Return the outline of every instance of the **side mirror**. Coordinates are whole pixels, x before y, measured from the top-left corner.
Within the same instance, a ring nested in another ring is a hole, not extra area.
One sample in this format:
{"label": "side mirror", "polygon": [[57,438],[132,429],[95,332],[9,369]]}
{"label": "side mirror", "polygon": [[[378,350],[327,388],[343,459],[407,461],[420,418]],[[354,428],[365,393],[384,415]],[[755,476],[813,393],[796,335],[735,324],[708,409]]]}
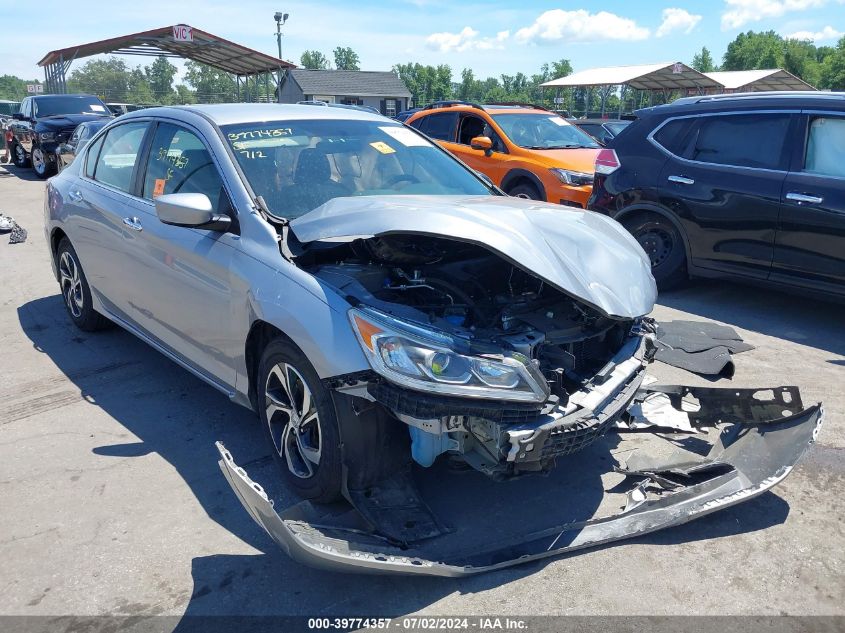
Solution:
{"label": "side mirror", "polygon": [[483,136],[479,136],[471,139],[470,145],[472,149],[477,150],[483,150],[488,157],[492,152],[493,145],[492,141],[489,137]]}
{"label": "side mirror", "polygon": [[231,224],[231,218],[223,214],[215,214],[210,199],[205,194],[197,193],[175,193],[161,195],[155,198],[154,202],[157,216],[162,223],[183,227],[201,228],[216,231],[226,231]]}

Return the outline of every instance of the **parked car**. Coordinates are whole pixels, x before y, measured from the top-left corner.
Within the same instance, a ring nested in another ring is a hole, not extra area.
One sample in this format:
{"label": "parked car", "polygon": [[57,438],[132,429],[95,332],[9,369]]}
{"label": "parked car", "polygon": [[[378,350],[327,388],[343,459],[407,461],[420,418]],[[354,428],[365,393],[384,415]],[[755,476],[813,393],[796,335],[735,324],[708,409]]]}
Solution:
{"label": "parked car", "polygon": [[602,145],[606,145],[611,139],[615,137],[632,122],[628,120],[591,119],[570,119],[570,123],[576,125],[595,139]]}
{"label": "parked car", "polygon": [[125,103],[117,103],[111,102],[106,104],[108,107],[111,113],[117,116],[142,109],[149,106],[144,106],[135,104]]}
{"label": "parked car", "polygon": [[81,151],[94,135],[108,123],[109,119],[103,119],[101,120],[95,120],[82,123],[76,127],[67,142],[59,144],[55,150],[57,171],[60,172],[73,161],[77,154]]}
{"label": "parked car", "polygon": [[68,139],[79,124],[83,122],[111,118],[111,114],[105,103],[95,96],[80,94],[30,96],[23,100],[19,112],[12,116],[15,120],[11,127],[14,136],[11,151],[14,164],[18,167],[25,167],[31,164],[38,177],[46,179],[57,170],[56,147]]}
{"label": "parked car", "polygon": [[418,108],[411,108],[407,110],[402,111],[396,114],[396,116],[392,118],[400,122],[404,122],[414,114],[420,111],[422,108],[416,107]]}
{"label": "parked car", "polygon": [[447,101],[429,105],[410,117],[406,123],[428,135],[472,168],[486,175],[505,192],[513,196],[558,203],[584,209],[592,189],[594,162],[600,147],[594,139],[559,116],[537,106],[503,104],[481,105],[458,101]]}
{"label": "parked car", "polygon": [[[556,205],[506,197],[433,142],[404,125],[361,110],[271,103],[158,108],[127,114],[107,124],[47,186],[45,229],[53,267],[70,321],[87,332],[116,322],[237,402],[256,411],[279,473],[303,497],[324,502],[343,496],[360,515],[351,523],[298,505],[280,517],[264,492],[219,444],[222,470],[251,516],[295,558],[318,565],[454,575],[517,563],[598,542],[605,542],[678,523],[760,493],[782,479],[818,431],[820,408],[724,438],[725,451],[682,464],[651,465],[663,482],[681,472],[670,496],[651,497],[642,483],[623,514],[578,526],[577,534],[553,539],[526,532],[520,546],[498,544],[483,563],[422,560],[410,547],[449,535],[423,500],[409,475],[412,461],[427,468],[443,453],[498,480],[548,470],[556,459],[588,446],[614,424],[637,393],[654,350],[648,315],[657,297],[647,258],[632,237],[612,219],[589,212],[560,213]],[[700,402],[703,414],[720,417],[772,405],[746,394],[740,407],[732,399]],[[472,534],[473,557],[486,535]]]}
{"label": "parked car", "polygon": [[589,208],[612,216],[628,228],[649,255],[657,283],[668,288],[692,276],[735,277],[842,296],[845,292],[845,95],[835,93],[793,92],[735,94],[681,99],[671,104],[640,110],[631,126],[599,154],[596,163],[596,182]]}

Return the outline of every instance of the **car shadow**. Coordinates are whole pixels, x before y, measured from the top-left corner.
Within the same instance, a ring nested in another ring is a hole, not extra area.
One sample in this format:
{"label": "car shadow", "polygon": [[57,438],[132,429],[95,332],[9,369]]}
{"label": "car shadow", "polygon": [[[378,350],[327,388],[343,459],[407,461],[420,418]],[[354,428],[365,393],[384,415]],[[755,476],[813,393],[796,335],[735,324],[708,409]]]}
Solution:
{"label": "car shadow", "polygon": [[19,179],[27,181],[37,181],[44,182],[44,180],[38,177],[31,167],[21,168],[16,166],[12,163],[6,164],[5,163],[0,166],[13,176],[17,177]]}
{"label": "car shadow", "polygon": [[[92,451],[103,460],[132,458],[156,453],[170,464],[211,519],[258,552],[254,554],[218,554],[194,557],[191,567],[193,587],[177,630],[195,630],[195,616],[315,616],[367,614],[394,617],[414,613],[452,593],[471,594],[512,582],[542,570],[548,560],[462,579],[424,577],[402,578],[326,572],[305,567],[288,558],[246,514],[219,470],[214,442],[220,439],[252,477],[264,484],[280,509],[298,501],[273,473],[274,467],[255,417],[130,334],[116,327],[96,334],[80,333],[68,321],[60,295],[30,301],[17,309],[20,325],[38,352],[46,354],[91,404],[98,406],[137,439],[130,442],[101,445]],[[589,469],[606,471],[610,465],[591,458],[589,450],[570,457],[566,468],[558,468],[547,478],[526,478],[504,484],[492,482],[474,473],[452,474],[435,467],[419,485],[424,492],[442,486],[452,492],[436,504],[444,507],[473,498],[484,512],[475,537],[498,534],[498,522],[507,514],[526,521],[525,513],[508,512],[508,495],[534,495],[528,501],[537,515],[540,491],[535,482],[552,487],[556,499],[567,498],[567,504],[543,504],[542,513],[553,511],[553,506],[565,506],[564,512],[576,515],[593,511],[606,495],[601,478],[582,473],[580,489],[573,502],[560,488],[576,473]],[[769,493],[740,506],[683,526],[635,539],[641,543],[672,545],[760,530],[785,521],[789,511],[787,503]],[[618,440],[613,434],[595,446],[592,456],[613,447]],[[182,609],[182,602],[168,608]],[[173,514],[172,507],[160,511]]]}
{"label": "car shadow", "polygon": [[722,280],[703,280],[696,280],[681,288],[659,293],[658,304],[785,340],[845,356],[845,337],[841,337],[842,317],[842,303],[828,302],[815,298],[801,296],[773,289]]}

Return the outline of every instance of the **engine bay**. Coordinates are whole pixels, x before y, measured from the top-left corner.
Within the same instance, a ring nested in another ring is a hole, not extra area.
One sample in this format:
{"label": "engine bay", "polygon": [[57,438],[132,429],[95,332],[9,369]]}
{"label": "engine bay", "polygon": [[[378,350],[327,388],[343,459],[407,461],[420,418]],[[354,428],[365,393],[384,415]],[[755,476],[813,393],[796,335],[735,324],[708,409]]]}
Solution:
{"label": "engine bay", "polygon": [[466,351],[477,354],[498,353],[508,349],[536,361],[549,383],[552,393],[562,399],[594,378],[621,347],[635,325],[635,321],[609,318],[480,246],[436,237],[400,234],[357,240],[342,244],[314,244],[297,258],[297,264],[343,293],[352,305],[366,305],[397,317],[437,328],[465,346]]}

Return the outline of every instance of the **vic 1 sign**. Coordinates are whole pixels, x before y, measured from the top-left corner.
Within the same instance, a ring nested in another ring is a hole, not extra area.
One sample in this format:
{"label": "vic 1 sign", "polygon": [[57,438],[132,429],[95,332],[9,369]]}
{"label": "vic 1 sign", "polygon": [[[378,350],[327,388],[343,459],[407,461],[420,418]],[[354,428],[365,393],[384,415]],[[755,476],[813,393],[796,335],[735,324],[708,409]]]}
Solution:
{"label": "vic 1 sign", "polygon": [[185,25],[177,25],[172,27],[173,31],[173,36],[176,41],[189,42],[193,42],[192,27]]}

